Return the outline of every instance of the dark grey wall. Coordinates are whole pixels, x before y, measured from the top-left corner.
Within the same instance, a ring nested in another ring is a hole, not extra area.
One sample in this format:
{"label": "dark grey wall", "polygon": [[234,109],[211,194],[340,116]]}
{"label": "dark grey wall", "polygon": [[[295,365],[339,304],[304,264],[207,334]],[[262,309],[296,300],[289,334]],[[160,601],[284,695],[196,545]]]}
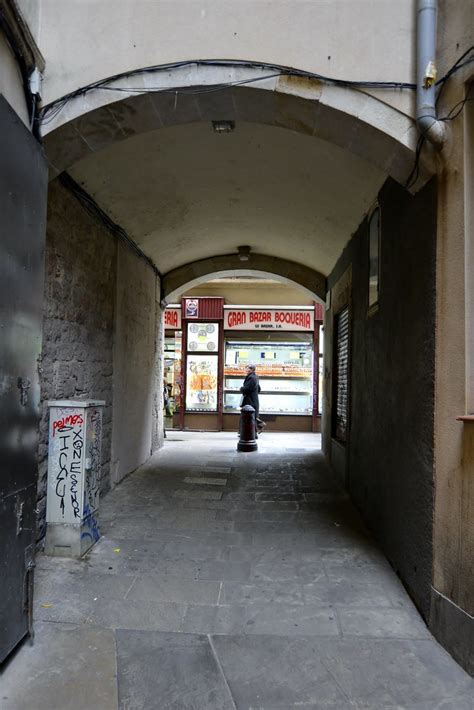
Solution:
{"label": "dark grey wall", "polygon": [[102,463],[102,493],[110,487],[110,469],[112,410],[114,312],[116,273],[116,239],[106,230],[94,222],[68,190],[56,181],[50,184],[48,200],[48,219],[47,226],[42,360],[40,364],[41,404],[42,413],[40,427],[38,501],[38,537],[44,536],[46,501],[48,426],[48,410],[45,402],[50,399],[92,398],[106,401],[103,418]]}
{"label": "dark grey wall", "polygon": [[351,418],[346,460],[346,480],[351,496],[424,615],[428,619],[432,570],[433,458],[434,414],[436,203],[436,188],[434,180],[415,196],[411,195],[390,179],[380,192],[381,222],[381,267],[379,309],[368,317],[368,255],[367,222],[363,222],[343,253],[329,279],[331,288],[352,263],[351,390]]}

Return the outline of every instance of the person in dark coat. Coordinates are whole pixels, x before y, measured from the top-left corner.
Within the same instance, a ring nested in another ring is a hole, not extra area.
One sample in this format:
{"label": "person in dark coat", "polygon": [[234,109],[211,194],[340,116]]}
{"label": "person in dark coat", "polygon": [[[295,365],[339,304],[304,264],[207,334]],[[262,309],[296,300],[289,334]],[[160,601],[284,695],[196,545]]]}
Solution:
{"label": "person in dark coat", "polygon": [[242,399],[241,406],[250,405],[255,408],[255,415],[256,429],[258,433],[262,432],[266,424],[258,417],[259,411],[259,399],[258,395],[260,391],[260,387],[255,365],[249,364],[246,368],[247,375],[245,377],[243,385],[240,390],[243,396]]}
{"label": "person in dark coat", "polygon": [[258,377],[256,371],[255,365],[249,364],[246,368],[246,376],[244,380],[243,385],[240,390],[243,396],[241,406],[250,405],[255,409],[255,417],[258,417],[259,407],[259,399],[258,394],[260,389]]}

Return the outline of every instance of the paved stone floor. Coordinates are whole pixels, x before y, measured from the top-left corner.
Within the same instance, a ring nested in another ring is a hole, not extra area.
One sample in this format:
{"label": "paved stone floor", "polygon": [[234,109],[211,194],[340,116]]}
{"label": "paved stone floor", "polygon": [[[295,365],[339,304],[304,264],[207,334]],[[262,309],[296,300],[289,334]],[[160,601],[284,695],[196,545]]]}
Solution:
{"label": "paved stone floor", "polygon": [[354,509],[335,484],[321,457],[317,434],[265,434],[259,438],[259,453],[236,453],[236,434],[170,434],[162,451],[101,501],[102,540],[83,561],[39,557],[37,566],[34,646],[25,643],[4,671],[0,681],[1,710],[143,710],[198,710],[315,708],[329,710],[473,710],[473,682],[430,635],[389,565],[366,533]]}

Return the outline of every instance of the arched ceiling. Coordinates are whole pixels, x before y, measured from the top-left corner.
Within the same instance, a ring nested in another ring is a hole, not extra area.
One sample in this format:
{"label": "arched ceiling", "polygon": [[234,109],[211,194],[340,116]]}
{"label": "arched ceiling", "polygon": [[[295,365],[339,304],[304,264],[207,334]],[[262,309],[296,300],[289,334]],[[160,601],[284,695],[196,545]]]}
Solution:
{"label": "arched ceiling", "polygon": [[233,133],[214,134],[210,121],[163,128],[137,135],[91,154],[74,165],[69,172],[113,219],[123,227],[163,273],[195,260],[234,252],[238,245],[248,244],[254,251],[298,262],[328,275],[345,245],[376,197],[387,175],[353,153],[319,138],[268,125],[238,122]]}

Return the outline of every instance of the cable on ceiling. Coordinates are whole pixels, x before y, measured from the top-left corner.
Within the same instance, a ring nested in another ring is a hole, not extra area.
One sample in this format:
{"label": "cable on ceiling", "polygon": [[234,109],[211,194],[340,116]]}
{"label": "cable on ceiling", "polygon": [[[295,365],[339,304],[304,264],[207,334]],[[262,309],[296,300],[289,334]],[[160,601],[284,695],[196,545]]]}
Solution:
{"label": "cable on ceiling", "polygon": [[66,171],[59,175],[58,179],[62,184],[80,203],[92,218],[111,233],[118,239],[125,243],[127,247],[150,266],[158,277],[162,278],[162,274],[152,260],[146,255],[129,235],[125,229],[113,221],[109,216],[97,203]]}

